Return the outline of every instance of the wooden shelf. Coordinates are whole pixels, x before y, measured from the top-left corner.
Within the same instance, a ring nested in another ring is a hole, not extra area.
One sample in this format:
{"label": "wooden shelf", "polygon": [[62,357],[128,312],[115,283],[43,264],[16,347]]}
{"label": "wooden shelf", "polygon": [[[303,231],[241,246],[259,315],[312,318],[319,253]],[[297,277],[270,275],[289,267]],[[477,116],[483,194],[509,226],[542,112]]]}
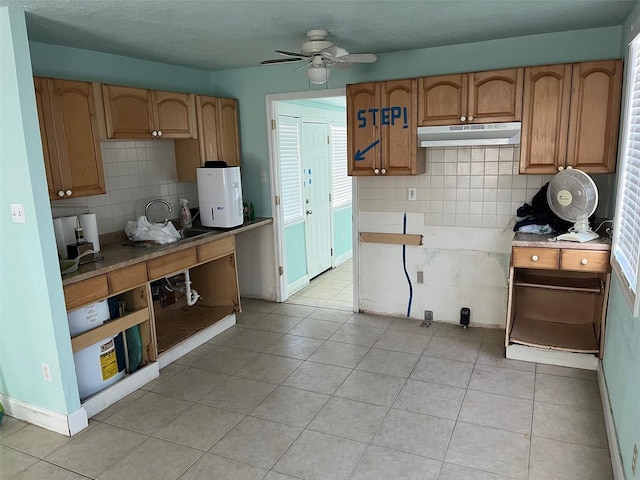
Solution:
{"label": "wooden shelf", "polygon": [[599,349],[593,323],[569,324],[531,318],[523,315],[516,315],[510,337],[510,342],[530,346],[555,350],[560,350],[581,353],[598,353]]}
{"label": "wooden shelf", "polygon": [[539,288],[557,290],[564,290],[599,294],[602,289],[602,283],[599,277],[595,276],[584,277],[556,276],[536,274],[521,270],[516,273],[514,284],[515,286]]}
{"label": "wooden shelf", "polygon": [[96,328],[76,336],[71,339],[72,349],[74,353],[90,346],[106,338],[111,337],[134,326],[149,320],[149,312],[147,308],[136,311],[114,320],[112,320]]}

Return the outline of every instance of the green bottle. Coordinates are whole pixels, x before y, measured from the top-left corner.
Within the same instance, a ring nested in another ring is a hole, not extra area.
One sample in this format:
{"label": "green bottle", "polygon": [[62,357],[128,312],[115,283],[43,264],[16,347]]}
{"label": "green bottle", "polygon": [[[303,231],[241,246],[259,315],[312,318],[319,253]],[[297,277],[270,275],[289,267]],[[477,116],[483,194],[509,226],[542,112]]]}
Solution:
{"label": "green bottle", "polygon": [[250,203],[249,212],[249,216],[251,221],[254,221],[256,217],[255,216],[255,212],[254,207],[252,202]]}

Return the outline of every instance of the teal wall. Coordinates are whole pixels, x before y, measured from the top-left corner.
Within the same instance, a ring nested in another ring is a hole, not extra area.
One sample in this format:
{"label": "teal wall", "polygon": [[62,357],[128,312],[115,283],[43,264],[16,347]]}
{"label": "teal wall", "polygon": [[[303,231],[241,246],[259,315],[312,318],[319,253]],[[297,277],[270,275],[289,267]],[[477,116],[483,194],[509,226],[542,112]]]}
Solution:
{"label": "teal wall", "polygon": [[307,275],[307,260],[305,244],[305,226],[304,222],[287,225],[284,229],[284,244],[285,266],[286,283],[289,285]]}
{"label": "teal wall", "polygon": [[352,206],[350,206],[335,210],[334,211],[334,230],[333,235],[334,253],[334,257],[339,257],[352,250],[353,240],[352,242],[353,229]]}
{"label": "teal wall", "polygon": [[211,72],[193,69],[109,54],[56,45],[52,45],[35,42],[30,42],[30,46],[32,65],[34,75],[85,81],[93,81],[145,88],[193,93],[212,94],[211,81]]}
{"label": "teal wall", "polygon": [[[622,290],[622,286],[615,273],[613,273],[607,313],[607,323],[603,369],[606,382],[617,435],[618,444],[626,478],[634,478],[631,469],[631,461],[634,445],[640,446],[640,318],[632,316],[630,308]],[[620,46],[621,56],[628,57],[628,44],[633,38],[630,27],[633,22],[640,18],[640,1],[623,24]],[[619,157],[624,152],[619,152]]]}
{"label": "teal wall", "polygon": [[273,65],[217,72],[212,73],[213,84],[216,94],[238,98],[239,102],[242,139],[243,191],[247,191],[256,208],[257,215],[271,216],[269,184],[259,183],[259,171],[268,171],[268,155],[265,95],[272,94],[344,87],[348,83],[484,70],[520,66],[594,60],[619,57],[621,26],[604,28],[519,37],[467,44],[384,54],[379,55],[376,63],[369,65],[359,65],[347,70],[334,69],[327,85],[311,85],[303,71],[293,72],[290,65]]}
{"label": "teal wall", "polygon": [[[0,380],[0,393],[21,401],[63,414],[75,411],[80,406],[52,224],[35,101],[24,12],[5,7],[0,9],[0,139],[2,159],[0,163],[0,255]],[[10,217],[9,203],[23,203],[25,210],[26,224],[14,224]],[[41,362],[50,365],[52,382],[44,381],[41,369]]]}

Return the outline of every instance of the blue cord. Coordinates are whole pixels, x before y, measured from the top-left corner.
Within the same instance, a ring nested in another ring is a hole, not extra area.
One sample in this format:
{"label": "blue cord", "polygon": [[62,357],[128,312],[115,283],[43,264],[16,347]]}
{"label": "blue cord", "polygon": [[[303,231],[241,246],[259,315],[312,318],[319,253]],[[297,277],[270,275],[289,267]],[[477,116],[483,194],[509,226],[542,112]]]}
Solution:
{"label": "blue cord", "polygon": [[[404,271],[407,281],[409,285],[409,298],[407,312],[407,317],[410,317],[411,307],[412,303],[413,291],[412,285],[409,274],[408,274],[406,266],[406,244],[403,244],[402,254]],[[405,212],[403,223],[403,234],[407,234],[406,233],[407,216]]]}

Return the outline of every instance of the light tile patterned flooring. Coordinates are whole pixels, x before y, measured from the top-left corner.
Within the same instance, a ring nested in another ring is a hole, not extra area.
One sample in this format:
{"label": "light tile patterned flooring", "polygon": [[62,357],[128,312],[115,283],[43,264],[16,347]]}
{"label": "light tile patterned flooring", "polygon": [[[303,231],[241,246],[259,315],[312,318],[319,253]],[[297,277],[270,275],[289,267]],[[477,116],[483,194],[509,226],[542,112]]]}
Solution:
{"label": "light tile patterned flooring", "polygon": [[596,376],[591,372],[506,360],[502,345],[503,331],[436,323],[425,329],[415,320],[356,314],[347,311],[245,299],[237,325],[162,370],[159,378],[91,419],[89,428],[71,439],[7,417],[0,431],[0,479],[119,479],[152,480],[239,479],[494,480],[503,479],[604,480],[613,478]]}
{"label": "light tile patterned flooring", "polygon": [[290,296],[286,303],[315,306],[349,311],[353,311],[353,279],[352,258],[334,269],[329,270],[311,280],[310,284],[304,288]]}

